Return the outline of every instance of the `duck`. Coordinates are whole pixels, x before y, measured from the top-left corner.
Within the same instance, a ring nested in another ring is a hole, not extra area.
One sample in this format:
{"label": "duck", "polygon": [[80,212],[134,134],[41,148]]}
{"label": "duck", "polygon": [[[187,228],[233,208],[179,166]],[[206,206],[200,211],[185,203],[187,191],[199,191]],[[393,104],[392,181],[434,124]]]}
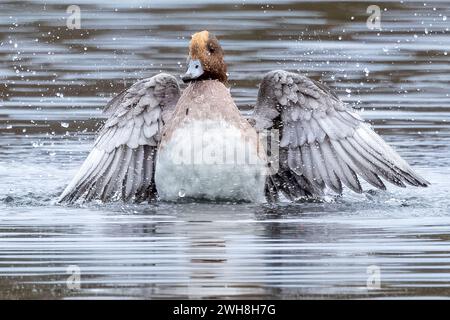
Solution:
{"label": "duck", "polygon": [[341,195],[345,187],[362,194],[362,180],[379,189],[386,190],[385,181],[400,187],[427,187],[430,183],[415,172],[407,162],[373,130],[352,107],[343,102],[328,86],[298,73],[281,70],[270,71],[262,77],[253,113],[248,117],[243,116],[231,96],[224,51],[215,35],[206,30],[193,34],[190,41],[186,73],[180,78],[188,86],[182,91],[176,77],[164,72],[136,82],[113,98],[103,110],[107,118],[96,139],[90,153],[58,199],[60,203],[99,201],[103,202],[120,201],[126,202],[198,200],[217,201],[240,201],[256,203],[276,203],[282,199],[293,202],[300,199],[324,196],[328,191]]}

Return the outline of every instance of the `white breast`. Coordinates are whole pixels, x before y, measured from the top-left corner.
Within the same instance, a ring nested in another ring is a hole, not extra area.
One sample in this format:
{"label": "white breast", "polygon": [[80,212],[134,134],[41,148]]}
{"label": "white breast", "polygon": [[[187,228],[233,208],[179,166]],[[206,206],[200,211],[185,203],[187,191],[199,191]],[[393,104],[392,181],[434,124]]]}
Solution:
{"label": "white breast", "polygon": [[158,194],[162,200],[175,201],[181,198],[192,198],[197,199],[263,202],[266,171],[265,162],[258,157],[255,145],[246,140],[239,129],[223,121],[207,120],[203,121],[195,120],[175,130],[169,141],[159,148],[155,172],[155,181]]}

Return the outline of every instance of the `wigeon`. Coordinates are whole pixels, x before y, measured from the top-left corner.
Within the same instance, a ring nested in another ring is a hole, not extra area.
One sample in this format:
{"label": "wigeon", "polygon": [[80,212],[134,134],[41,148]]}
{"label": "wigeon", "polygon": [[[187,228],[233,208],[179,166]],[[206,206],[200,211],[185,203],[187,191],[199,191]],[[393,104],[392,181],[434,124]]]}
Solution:
{"label": "wigeon", "polygon": [[60,202],[100,200],[105,201],[140,201],[157,199],[171,201],[182,199],[269,202],[278,201],[280,194],[292,201],[303,197],[322,196],[326,187],[338,194],[342,193],[343,185],[358,193],[363,191],[360,182],[361,178],[379,189],[386,189],[382,179],[401,187],[408,185],[426,187],[429,183],[415,172],[369,125],[326,86],[300,74],[279,70],[269,72],[263,77],[252,116],[247,120],[235,105],[227,85],[227,71],[223,50],[215,36],[206,30],[193,35],[190,43],[187,72],[181,79],[189,84],[182,93],[175,77],[163,73],[137,82],[110,101],[104,111],[109,117],[100,132],[92,150],[78,172],[60,196]]}

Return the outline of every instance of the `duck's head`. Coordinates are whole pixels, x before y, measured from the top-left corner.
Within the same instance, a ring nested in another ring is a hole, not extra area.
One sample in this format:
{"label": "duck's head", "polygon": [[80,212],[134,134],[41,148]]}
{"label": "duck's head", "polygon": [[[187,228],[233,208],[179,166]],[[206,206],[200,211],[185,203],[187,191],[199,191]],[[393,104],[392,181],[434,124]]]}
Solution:
{"label": "duck's head", "polygon": [[218,80],[223,83],[227,83],[227,68],[224,59],[224,52],[217,39],[214,35],[205,30],[201,32],[195,33],[192,37],[189,48],[189,56],[187,62],[188,68],[182,79],[185,82],[204,80]]}

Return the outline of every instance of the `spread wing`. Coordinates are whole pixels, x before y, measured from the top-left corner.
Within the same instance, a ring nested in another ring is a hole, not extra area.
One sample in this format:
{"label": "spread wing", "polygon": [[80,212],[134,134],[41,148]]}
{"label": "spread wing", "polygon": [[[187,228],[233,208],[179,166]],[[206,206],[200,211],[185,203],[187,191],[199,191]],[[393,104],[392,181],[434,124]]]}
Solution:
{"label": "spread wing", "polygon": [[341,194],[343,184],[357,192],[363,192],[358,176],[377,188],[386,189],[381,178],[403,188],[406,184],[426,187],[429,183],[414,172],[404,160],[350,108],[343,103],[329,88],[302,75],[283,71],[272,71],[265,76],[260,86],[257,104],[253,115],[255,127],[258,131],[266,129],[280,129],[279,158],[279,170],[270,176],[266,189],[269,199],[275,197],[279,190],[292,200],[301,196],[320,195],[326,186]]}
{"label": "spread wing", "polygon": [[59,201],[63,202],[88,201],[96,199],[104,201],[119,200],[127,201],[131,199],[142,200],[149,199],[156,194],[154,183],[154,162],[156,158],[157,147],[163,126],[171,117],[180,95],[180,89],[174,76],[166,74],[159,74],[153,77],[141,80],[137,82],[111,100],[105,108],[104,113],[109,116],[99,133],[92,150],[75,176],[61,195]]}

